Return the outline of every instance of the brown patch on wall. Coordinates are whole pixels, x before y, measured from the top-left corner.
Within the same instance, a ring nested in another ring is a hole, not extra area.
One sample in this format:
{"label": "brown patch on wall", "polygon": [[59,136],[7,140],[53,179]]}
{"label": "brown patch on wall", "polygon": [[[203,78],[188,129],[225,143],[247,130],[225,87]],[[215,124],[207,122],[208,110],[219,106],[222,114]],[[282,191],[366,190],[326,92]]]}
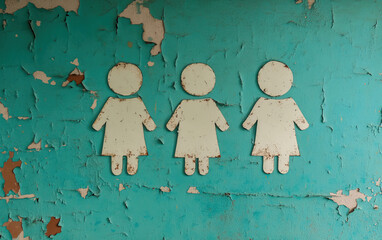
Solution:
{"label": "brown patch on wall", "polygon": [[47,230],[45,234],[48,238],[49,237],[53,235],[53,236],[59,233],[61,233],[61,229],[62,227],[58,225],[60,221],[60,218],[51,217],[51,219],[47,226]]}
{"label": "brown patch on wall", "polygon": [[10,151],[9,154],[9,159],[5,162],[3,167],[1,169],[0,167],[0,171],[4,179],[4,185],[3,189],[6,196],[10,191],[11,190],[15,193],[20,194],[20,186],[16,179],[15,175],[13,171],[16,167],[20,167],[22,162],[20,160],[15,162],[11,161],[14,156],[14,152]]}
{"label": "brown patch on wall", "polygon": [[22,227],[22,223],[20,219],[20,221],[14,221],[11,219],[9,219],[8,222],[4,223],[3,226],[5,226],[10,233],[12,237],[12,239],[16,239],[23,231]]}
{"label": "brown patch on wall", "polygon": [[75,81],[77,85],[81,84],[85,77],[83,73],[77,68],[75,68],[69,75],[66,80],[70,82]]}

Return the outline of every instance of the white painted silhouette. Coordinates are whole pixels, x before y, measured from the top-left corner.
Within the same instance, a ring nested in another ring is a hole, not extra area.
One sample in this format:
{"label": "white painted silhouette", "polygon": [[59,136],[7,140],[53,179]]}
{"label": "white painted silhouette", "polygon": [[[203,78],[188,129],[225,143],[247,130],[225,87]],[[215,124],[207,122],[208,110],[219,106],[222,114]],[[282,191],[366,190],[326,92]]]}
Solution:
{"label": "white painted silhouette", "polygon": [[[213,157],[215,158],[220,157],[220,152],[218,144],[215,125],[222,131],[228,130],[229,126],[213,99],[208,98],[204,99],[184,100],[179,104],[166,126],[171,132],[179,125],[178,130],[178,134],[175,157],[185,158],[185,174],[192,175],[195,171],[195,163],[197,157],[198,159],[199,174],[206,175],[209,170],[209,158]],[[181,83],[184,90],[191,95],[200,96],[206,95],[214,88],[215,82],[215,75],[213,71],[208,65],[201,63],[195,63],[187,66],[183,71],[181,77]]]}
{"label": "white painted silhouette", "polygon": [[[127,170],[128,174],[133,175],[137,172],[138,166],[138,156],[148,154],[144,137],[144,133],[142,124],[150,131],[154,130],[156,126],[149,114],[141,98],[140,97],[125,99],[115,98],[109,97],[97,118],[92,125],[95,130],[100,130],[105,123],[106,125],[102,153],[103,156],[111,156],[111,170],[114,175],[120,175],[122,171],[122,166],[123,156],[127,156]],[[121,62],[116,65],[109,71],[108,78],[108,82],[109,86],[115,93],[126,96],[136,93],[140,88],[142,84],[142,74],[139,68],[135,65]]]}
{"label": "white painted silhouette", "polygon": [[[284,174],[289,171],[289,156],[299,156],[300,154],[296,138],[294,123],[302,130],[308,129],[309,125],[295,102],[292,98],[280,99],[269,99],[261,97],[255,104],[251,112],[242,125],[245,129],[249,130],[257,121],[256,137],[254,147],[252,153],[253,156],[263,156],[263,171],[268,174],[272,173],[274,169],[274,157],[278,155],[278,169],[280,173]],[[261,90],[268,95],[273,97],[280,96],[288,92],[292,85],[293,79],[293,74],[289,67],[283,63],[275,61],[270,61],[261,68],[258,74],[258,83]]]}

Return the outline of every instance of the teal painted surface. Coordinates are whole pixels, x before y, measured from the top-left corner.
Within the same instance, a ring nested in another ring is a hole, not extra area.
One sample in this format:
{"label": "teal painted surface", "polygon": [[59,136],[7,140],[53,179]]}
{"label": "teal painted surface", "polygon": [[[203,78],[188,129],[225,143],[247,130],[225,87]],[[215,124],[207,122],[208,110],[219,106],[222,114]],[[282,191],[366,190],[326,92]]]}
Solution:
{"label": "teal painted surface", "polygon": [[[46,239],[44,232],[51,216],[60,217],[62,230],[54,239],[335,239],[381,239],[382,210],[374,210],[373,205],[381,205],[381,188],[374,183],[382,175],[381,92],[382,33],[381,22],[382,1],[319,1],[309,10],[306,2],[298,5],[292,1],[151,1],[147,3],[153,16],[164,21],[166,31],[161,54],[150,57],[151,45],[142,41],[142,27],[117,16],[130,1],[81,1],[78,13],[66,12],[60,7],[50,11],[38,9],[31,4],[12,15],[0,15],[8,23],[0,32],[0,100],[9,110],[10,120],[0,119],[0,152],[0,167],[8,158],[8,151],[15,151],[14,161],[22,159],[22,167],[14,171],[23,194],[35,194],[38,199],[0,201],[0,223],[23,216],[24,235],[36,239]],[[250,156],[255,131],[244,131],[241,125],[257,99],[265,96],[257,86],[256,78],[259,68],[268,60],[279,60],[289,65],[294,74],[294,86],[284,97],[293,97],[310,124],[309,130],[296,132],[301,156],[291,158],[290,171],[285,176],[275,172],[269,175],[262,173],[262,158]],[[92,130],[91,125],[107,98],[116,95],[108,88],[106,79],[109,69],[119,61],[137,64],[143,72],[143,85],[139,93],[158,127],[154,132],[145,132],[149,156],[140,158],[138,173],[134,176],[127,175],[126,168],[120,176],[112,176],[109,157],[100,157],[103,133]],[[216,73],[216,87],[208,96],[216,100],[231,129],[225,132],[217,131],[222,158],[210,160],[210,174],[187,176],[183,172],[183,159],[173,158],[177,133],[166,130],[165,125],[174,109],[182,99],[195,99],[181,89],[180,74],[184,66],[194,62],[208,63]],[[358,208],[348,216],[346,208],[328,199],[329,195],[343,189],[345,193],[356,188],[371,198],[370,202],[359,200]],[[79,69],[85,73],[84,85],[88,92],[73,83],[64,88],[60,86],[75,66],[69,63],[76,58],[80,61]],[[45,84],[30,75],[36,71],[43,71],[56,82],[55,86]],[[42,151],[26,150],[32,140],[42,141]],[[75,189],[88,187],[90,191],[84,200]],[[5,227],[0,227],[0,239],[12,238]],[[90,109],[94,99],[89,90],[97,92],[98,105],[94,110]],[[189,186],[196,186],[201,194],[187,194]],[[161,193],[160,186],[170,186],[171,193]],[[126,190],[118,191],[119,183],[125,184]],[[17,116],[30,116],[30,120],[19,120]],[[152,68],[147,66],[148,61],[156,62]],[[42,21],[39,28],[35,22]]]}

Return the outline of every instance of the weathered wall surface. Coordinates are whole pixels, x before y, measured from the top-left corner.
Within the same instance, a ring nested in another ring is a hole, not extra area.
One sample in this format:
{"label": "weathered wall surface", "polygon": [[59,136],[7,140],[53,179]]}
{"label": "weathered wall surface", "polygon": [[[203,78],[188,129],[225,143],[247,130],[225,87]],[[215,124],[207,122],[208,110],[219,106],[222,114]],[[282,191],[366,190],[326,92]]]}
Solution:
{"label": "weathered wall surface", "polygon": [[[54,239],[262,239],[268,237],[272,239],[378,239],[382,237],[381,191],[379,179],[382,175],[382,135],[381,131],[382,87],[382,31],[381,24],[382,1],[308,1],[297,4],[292,0],[248,1],[148,1],[129,12],[126,8],[132,1],[71,1],[61,6],[54,1],[23,3],[7,0],[1,2],[0,55],[0,165],[3,174],[0,178],[0,239],[44,239],[51,234]],[[262,158],[250,156],[256,131],[247,131],[240,127],[256,100],[263,95],[255,81],[259,68],[268,60],[278,60],[288,64],[294,74],[294,86],[284,97],[293,97],[311,125],[306,131],[297,133],[301,156],[291,158],[289,174],[283,175],[276,172],[269,175],[262,173]],[[154,132],[144,132],[150,156],[140,157],[138,174],[127,176],[126,168],[120,176],[111,175],[109,158],[100,156],[104,133],[92,130],[91,125],[108,97],[116,95],[107,86],[107,74],[110,68],[120,61],[138,64],[143,74],[143,85],[138,93],[158,127]],[[165,125],[181,99],[195,99],[180,87],[180,73],[185,66],[194,62],[203,62],[211,66],[216,75],[216,88],[207,96],[214,98],[231,127],[227,132],[217,131],[222,158],[210,160],[210,172],[205,177],[198,174],[186,176],[183,171],[183,159],[173,158],[177,133],[166,130]],[[160,49],[161,34],[161,19],[164,24],[164,38]],[[156,32],[142,38],[143,30]],[[147,14],[143,21],[133,13]]]}

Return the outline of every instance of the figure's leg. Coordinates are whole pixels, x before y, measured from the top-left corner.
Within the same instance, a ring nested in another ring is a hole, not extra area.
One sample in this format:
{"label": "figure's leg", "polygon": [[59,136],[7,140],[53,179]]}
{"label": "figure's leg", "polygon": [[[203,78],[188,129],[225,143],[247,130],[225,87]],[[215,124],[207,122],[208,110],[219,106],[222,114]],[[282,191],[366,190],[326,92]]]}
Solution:
{"label": "figure's leg", "polygon": [[280,173],[285,174],[289,171],[289,155],[287,155],[283,154],[278,157],[278,169]]}
{"label": "figure's leg", "polygon": [[195,157],[191,156],[186,156],[185,159],[185,174],[188,175],[193,175],[195,171]]}
{"label": "figure's leg", "polygon": [[133,175],[136,174],[136,173],[138,169],[138,157],[134,155],[130,155],[132,156],[127,156],[127,171],[129,175]]}
{"label": "figure's leg", "polygon": [[209,171],[209,158],[207,157],[199,157],[198,162],[199,173],[202,175],[206,175]]}
{"label": "figure's leg", "polygon": [[122,171],[123,157],[124,156],[120,156],[116,155],[118,156],[111,156],[111,170],[114,175],[120,175]]}
{"label": "figure's leg", "polygon": [[267,174],[271,174],[273,172],[274,168],[274,157],[272,156],[263,156],[263,171]]}

